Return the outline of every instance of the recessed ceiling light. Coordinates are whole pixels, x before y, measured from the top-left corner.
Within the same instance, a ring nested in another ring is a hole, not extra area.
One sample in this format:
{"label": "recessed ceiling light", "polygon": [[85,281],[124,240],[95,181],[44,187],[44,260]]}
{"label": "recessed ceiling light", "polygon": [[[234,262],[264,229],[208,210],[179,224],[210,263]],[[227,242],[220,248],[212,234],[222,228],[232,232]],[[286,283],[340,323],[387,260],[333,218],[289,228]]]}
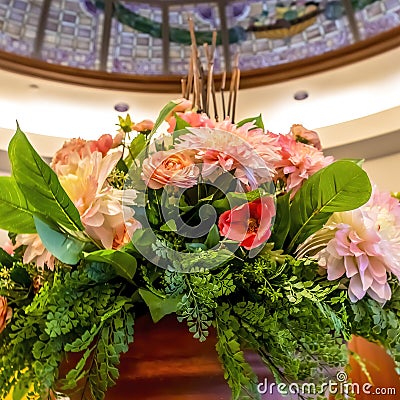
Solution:
{"label": "recessed ceiling light", "polygon": [[297,91],[294,95],[294,99],[300,101],[300,100],[304,100],[309,97],[309,96],[308,92],[304,90],[299,90],[301,91]]}
{"label": "recessed ceiling light", "polygon": [[127,103],[121,102],[119,103],[118,103],[114,105],[114,109],[119,112],[125,112],[129,110],[129,105]]}

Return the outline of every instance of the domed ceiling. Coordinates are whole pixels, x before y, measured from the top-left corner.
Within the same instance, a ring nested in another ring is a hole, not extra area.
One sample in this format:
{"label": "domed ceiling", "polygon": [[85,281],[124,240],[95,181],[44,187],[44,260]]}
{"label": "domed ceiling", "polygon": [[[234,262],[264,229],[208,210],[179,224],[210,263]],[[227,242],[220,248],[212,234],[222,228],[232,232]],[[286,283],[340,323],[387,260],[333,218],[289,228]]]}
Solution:
{"label": "domed ceiling", "polygon": [[188,18],[193,19],[198,46],[211,41],[213,31],[217,31],[217,42],[215,72],[230,71],[235,54],[240,53],[239,67],[244,71],[274,66],[319,55],[339,49],[396,27],[400,25],[400,0],[304,0],[222,1],[214,2],[198,1],[164,0],[141,2],[123,0],[0,0],[0,49],[7,52],[44,61],[48,63],[96,71],[137,75],[182,75],[187,73],[188,59],[190,55],[190,33],[188,29]]}

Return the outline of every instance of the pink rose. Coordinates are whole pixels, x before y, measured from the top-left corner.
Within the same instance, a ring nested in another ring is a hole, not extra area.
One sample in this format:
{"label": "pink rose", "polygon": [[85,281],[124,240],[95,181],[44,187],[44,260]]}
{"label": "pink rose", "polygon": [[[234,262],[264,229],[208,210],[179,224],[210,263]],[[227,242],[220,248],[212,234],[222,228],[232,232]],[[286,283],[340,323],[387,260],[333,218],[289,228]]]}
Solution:
{"label": "pink rose", "polygon": [[12,316],[12,311],[11,307],[8,307],[8,303],[6,298],[4,296],[0,296],[0,333],[4,330],[8,322],[11,320]]}
{"label": "pink rose", "polygon": [[296,140],[310,145],[314,147],[318,150],[322,150],[322,148],[320,140],[318,135],[317,132],[309,130],[308,130],[302,126],[304,125],[299,124],[295,124],[291,126],[290,132]]}
{"label": "pink rose", "polygon": [[218,224],[219,230],[221,235],[228,238],[240,242],[241,246],[248,250],[255,248],[267,241],[271,234],[271,229],[272,219],[275,215],[275,206],[272,197],[263,197],[258,199],[226,211],[220,216]]}
{"label": "pink rose", "polygon": [[184,151],[178,152],[174,150],[168,151],[159,151],[144,160],[142,168],[142,178],[150,189],[158,189],[163,187],[166,185],[173,185],[178,187],[187,188],[194,186],[196,184],[199,173],[199,169],[194,162],[194,151]]}

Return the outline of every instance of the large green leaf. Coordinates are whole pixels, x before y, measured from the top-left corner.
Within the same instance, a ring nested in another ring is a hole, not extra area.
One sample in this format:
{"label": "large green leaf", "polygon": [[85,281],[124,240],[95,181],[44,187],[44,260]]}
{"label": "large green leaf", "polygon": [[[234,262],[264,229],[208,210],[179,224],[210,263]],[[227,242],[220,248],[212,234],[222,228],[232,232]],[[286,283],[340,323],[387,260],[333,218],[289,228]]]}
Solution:
{"label": "large green leaf", "polygon": [[85,245],[85,243],[69,235],[56,231],[38,217],[34,216],[35,226],[38,233],[43,244],[49,252],[62,262],[66,264],[73,265],[77,264],[79,262],[81,253]]}
{"label": "large green leaf", "polygon": [[30,209],[25,197],[19,188],[14,178],[12,177],[0,177],[0,228],[9,231],[16,233],[32,233],[36,232],[35,226],[32,215],[32,211]]}
{"label": "large green leaf", "polygon": [[162,319],[165,315],[170,314],[177,311],[179,302],[181,301],[181,297],[160,297],[153,293],[147,290],[143,289],[139,289],[139,293],[149,308],[151,316],[154,322],[157,322]]}
{"label": "large green leaf", "polygon": [[324,224],[333,212],[342,212],[358,208],[364,204],[369,200],[371,193],[371,184],[367,174],[356,163],[346,160],[341,160],[335,162],[316,173],[307,180],[299,191],[294,197],[290,210],[291,225],[290,230],[290,236],[291,240],[288,250],[291,251],[295,245],[302,242],[313,233],[322,228]]}
{"label": "large green leaf", "polygon": [[290,214],[289,210],[290,198],[290,194],[288,193],[284,195],[277,197],[276,206],[276,215],[272,232],[271,237],[269,241],[274,243],[274,249],[282,249],[284,243],[290,228]]}
{"label": "large green leaf", "polygon": [[72,231],[79,231],[84,229],[80,219],[79,212],[62,187],[57,176],[54,172],[41,158],[34,149],[23,132],[18,127],[16,132],[10,142],[8,151],[13,175],[17,183],[25,197],[34,208],[46,216],[46,218]]}
{"label": "large green leaf", "polygon": [[90,253],[85,253],[85,260],[88,261],[101,262],[110,264],[114,269],[116,274],[128,280],[132,280],[132,279],[135,274],[137,266],[137,262],[135,258],[131,255],[125,252],[109,249],[100,250]]}

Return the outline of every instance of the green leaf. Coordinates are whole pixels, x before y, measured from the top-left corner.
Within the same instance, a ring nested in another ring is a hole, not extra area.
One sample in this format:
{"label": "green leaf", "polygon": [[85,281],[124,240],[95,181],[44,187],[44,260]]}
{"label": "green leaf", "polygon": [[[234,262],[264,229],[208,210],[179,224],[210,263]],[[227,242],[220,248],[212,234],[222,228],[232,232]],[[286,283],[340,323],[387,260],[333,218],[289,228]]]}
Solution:
{"label": "green leaf", "polygon": [[85,253],[84,255],[86,261],[101,262],[108,263],[115,269],[115,273],[124,278],[131,281],[135,274],[137,266],[137,262],[135,258],[131,255],[127,253],[117,250],[107,249],[105,250],[100,250],[90,253]]}
{"label": "green leaf", "polygon": [[14,178],[4,176],[0,178],[0,228],[15,233],[35,233],[36,231],[31,211],[25,197],[19,188]]}
{"label": "green leaf", "polygon": [[164,106],[159,115],[149,136],[150,139],[164,121],[165,119],[171,112],[179,103],[173,102],[175,101],[170,101]]}
{"label": "green leaf", "polygon": [[291,242],[288,249],[290,252],[295,245],[302,242],[313,233],[322,228],[325,223],[333,212],[341,212],[355,209],[363,205],[369,200],[372,190],[370,181],[365,171],[353,162],[344,160],[339,160],[319,171],[308,179],[294,197],[290,210],[291,225],[290,230]]}
{"label": "green leaf", "polygon": [[157,322],[162,319],[165,315],[173,313],[177,311],[181,298],[180,296],[176,297],[165,297],[167,298],[160,297],[153,293],[147,290],[140,288],[139,292],[144,301],[148,307],[152,318],[153,322]]}
{"label": "green leaf", "polygon": [[283,246],[286,238],[289,231],[290,225],[290,194],[288,193],[284,195],[277,197],[276,206],[276,215],[273,228],[271,237],[269,241],[274,243],[274,249],[281,249]]}
{"label": "green leaf", "polygon": [[147,143],[147,141],[145,135],[141,133],[139,133],[133,140],[130,145],[130,153],[132,154],[133,158],[135,158],[142,152],[145,147]]}
{"label": "green leaf", "polygon": [[29,142],[25,135],[18,126],[15,134],[10,142],[8,151],[13,175],[22,192],[33,207],[49,219],[66,228],[73,231],[82,231],[84,228],[81,222],[79,212],[62,187],[57,176],[54,172],[40,157]]}
{"label": "green leaf", "polygon": [[248,118],[244,119],[237,123],[237,127],[240,127],[247,123],[252,122],[255,126],[264,130],[264,126],[261,113],[256,117]]}
{"label": "green leaf", "polygon": [[174,116],[176,120],[176,125],[174,130],[175,132],[178,131],[183,130],[188,127],[190,127],[190,124],[179,116],[179,115],[175,113]]}
{"label": "green leaf", "polygon": [[73,265],[77,264],[80,259],[80,255],[85,245],[85,242],[80,241],[73,237],[55,230],[39,218],[34,215],[34,220],[37,232],[38,233],[43,244],[49,252],[62,262],[66,264]]}
{"label": "green leaf", "polygon": [[217,225],[214,224],[211,228],[204,243],[207,248],[210,249],[217,245],[219,242],[220,238],[219,231]]}
{"label": "green leaf", "polygon": [[170,220],[168,221],[160,227],[161,232],[162,231],[171,232],[176,232],[177,230],[176,222],[174,220]]}

